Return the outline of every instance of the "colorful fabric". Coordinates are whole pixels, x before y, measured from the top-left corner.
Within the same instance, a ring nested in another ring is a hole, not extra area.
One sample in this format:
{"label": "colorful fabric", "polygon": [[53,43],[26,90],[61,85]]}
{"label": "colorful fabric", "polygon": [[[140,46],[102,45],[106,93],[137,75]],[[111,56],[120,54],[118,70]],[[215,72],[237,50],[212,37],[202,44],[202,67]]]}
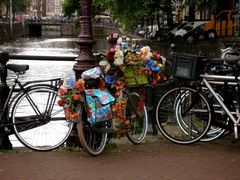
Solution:
{"label": "colorful fabric", "polygon": [[87,89],[89,90],[85,90],[87,104],[88,122],[92,124],[108,120],[112,118],[112,115],[111,102],[115,101],[115,99],[112,95],[105,91],[97,89]]}

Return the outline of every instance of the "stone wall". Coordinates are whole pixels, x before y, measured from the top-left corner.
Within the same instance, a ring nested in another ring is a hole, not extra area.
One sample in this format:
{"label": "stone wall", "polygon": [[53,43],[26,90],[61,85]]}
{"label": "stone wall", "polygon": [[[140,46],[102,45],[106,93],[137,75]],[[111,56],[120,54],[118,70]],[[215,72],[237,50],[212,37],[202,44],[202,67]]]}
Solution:
{"label": "stone wall", "polygon": [[[24,26],[21,23],[17,24],[13,24],[13,27],[12,36],[11,36],[9,24],[4,26],[0,24],[0,43],[3,43],[12,39],[14,39],[25,36],[29,36],[29,26],[30,25],[26,24]],[[60,27],[60,34],[58,29],[56,37],[64,37],[68,36],[77,37],[79,34],[79,30],[74,23],[62,23]],[[95,37],[102,36],[106,36],[110,33],[113,32],[117,32],[119,31],[116,27],[112,26],[97,25],[93,25],[93,34]],[[52,32],[47,31],[43,28],[44,33],[41,35],[45,36],[49,36],[47,35],[54,33]],[[51,36],[52,38],[55,34],[52,36]]]}
{"label": "stone wall", "polygon": [[[65,24],[61,24],[61,36],[75,36],[75,37],[79,35],[79,30],[80,32],[79,27],[78,29],[74,23],[63,23]],[[93,25],[93,35],[96,36],[105,36],[110,33],[114,31],[114,32],[118,31],[116,27],[112,26],[107,26],[99,25],[101,26]]]}
{"label": "stone wall", "polygon": [[21,24],[13,24],[12,34],[11,36],[10,26],[8,25],[0,25],[0,43],[2,43],[10,40],[11,39],[15,39],[21,37],[30,35],[29,34],[29,28],[28,24],[25,24],[24,26]]}

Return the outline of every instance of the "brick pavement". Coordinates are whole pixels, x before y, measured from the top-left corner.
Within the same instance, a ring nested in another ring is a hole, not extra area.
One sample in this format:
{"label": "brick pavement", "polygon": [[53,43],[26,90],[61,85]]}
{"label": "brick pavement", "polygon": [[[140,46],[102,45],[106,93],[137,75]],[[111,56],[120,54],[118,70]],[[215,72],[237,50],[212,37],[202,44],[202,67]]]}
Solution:
{"label": "brick pavement", "polygon": [[40,152],[32,152],[25,149],[0,153],[0,179],[4,180],[81,180],[145,180],[178,179],[196,179],[203,180],[207,179],[211,180],[216,179],[240,179],[239,173],[240,157],[240,143],[232,143],[232,137],[219,140],[210,143],[202,142],[191,145],[180,145],[174,144],[162,138],[154,136],[148,136],[147,143],[135,146],[125,141],[117,142],[117,148],[111,149],[107,149],[100,156],[92,157],[80,149],[76,149],[72,152],[60,151],[48,152],[44,153]]}

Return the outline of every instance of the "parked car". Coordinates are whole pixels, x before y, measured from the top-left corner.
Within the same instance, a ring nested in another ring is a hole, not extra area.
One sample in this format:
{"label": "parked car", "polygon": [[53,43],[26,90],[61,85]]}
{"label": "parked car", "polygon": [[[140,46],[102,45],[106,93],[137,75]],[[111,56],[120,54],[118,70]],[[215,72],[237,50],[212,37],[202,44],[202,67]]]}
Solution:
{"label": "parked car", "polygon": [[195,28],[194,28],[186,33],[187,34],[183,35],[183,40],[187,42],[192,43],[194,41],[198,40],[202,40],[206,37],[205,36],[204,30],[205,24],[203,24],[199,26]]}
{"label": "parked car", "polygon": [[188,21],[185,21],[181,23],[171,30],[170,33],[172,36],[175,36],[175,33],[179,30],[183,28],[184,28],[184,25],[185,27],[188,23]]}
{"label": "parked car", "polygon": [[152,38],[151,38],[152,40],[161,41],[171,41],[175,38],[174,37],[175,32],[183,28],[188,22],[183,22],[179,24],[174,28],[170,31],[168,30],[170,29],[164,28],[164,27],[156,31],[156,32]]}
{"label": "parked car", "polygon": [[174,36],[174,40],[177,41],[181,41],[185,38],[183,38],[185,34],[186,35],[188,32],[192,31],[198,27],[206,23],[208,21],[192,21],[194,22],[190,22],[187,24],[181,29],[175,32]]}

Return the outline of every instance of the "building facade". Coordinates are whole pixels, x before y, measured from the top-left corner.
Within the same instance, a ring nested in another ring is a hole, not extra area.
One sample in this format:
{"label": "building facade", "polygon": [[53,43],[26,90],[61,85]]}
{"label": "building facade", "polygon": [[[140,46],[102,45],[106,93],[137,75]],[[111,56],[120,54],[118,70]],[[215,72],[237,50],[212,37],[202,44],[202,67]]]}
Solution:
{"label": "building facade", "polygon": [[34,16],[43,17],[52,17],[61,16],[62,14],[62,4],[64,0],[32,0],[30,10],[30,15]]}

